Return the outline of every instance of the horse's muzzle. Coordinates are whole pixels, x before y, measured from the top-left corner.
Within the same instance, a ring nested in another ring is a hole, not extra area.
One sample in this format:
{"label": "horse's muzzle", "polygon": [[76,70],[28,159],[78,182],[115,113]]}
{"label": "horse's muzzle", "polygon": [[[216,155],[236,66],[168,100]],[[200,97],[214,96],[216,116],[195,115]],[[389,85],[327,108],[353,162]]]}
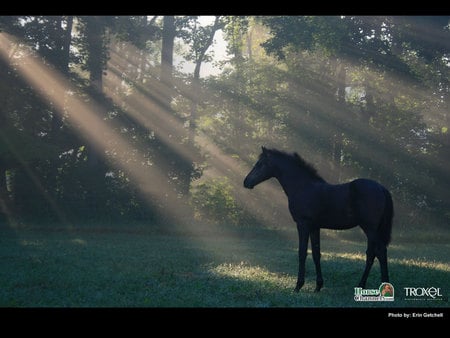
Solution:
{"label": "horse's muzzle", "polygon": [[248,178],[246,178],[243,183],[244,187],[248,189],[252,189],[254,188],[254,184],[252,184]]}

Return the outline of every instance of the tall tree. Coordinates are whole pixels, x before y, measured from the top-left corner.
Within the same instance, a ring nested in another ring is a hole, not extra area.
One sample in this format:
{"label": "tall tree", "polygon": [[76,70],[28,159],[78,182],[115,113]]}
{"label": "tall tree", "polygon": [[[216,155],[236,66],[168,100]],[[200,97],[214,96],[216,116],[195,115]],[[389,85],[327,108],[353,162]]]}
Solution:
{"label": "tall tree", "polygon": [[102,93],[103,87],[103,74],[106,68],[108,56],[108,46],[109,40],[107,34],[107,23],[112,19],[98,16],[84,16],[79,18],[79,24],[82,35],[80,41],[80,49],[85,60],[84,68],[89,72],[89,79],[91,88],[98,93]]}
{"label": "tall tree", "polygon": [[175,16],[164,16],[163,19],[162,39],[161,60],[161,75],[160,75],[162,87],[161,91],[162,95],[161,100],[161,105],[165,110],[170,111],[170,109],[173,93],[173,62],[174,46],[174,42],[176,34]]}
{"label": "tall tree", "polygon": [[191,87],[191,112],[189,120],[190,138],[192,143],[196,127],[197,111],[199,102],[202,96],[201,93],[202,87],[201,89],[200,79],[201,67],[204,62],[211,60],[211,56],[207,54],[208,50],[213,43],[216,32],[223,27],[220,16],[216,16],[212,24],[205,26],[200,24],[197,18],[195,18],[191,21],[189,29],[184,35],[184,39],[190,48],[188,52],[185,56],[187,60],[191,61],[195,64]]}

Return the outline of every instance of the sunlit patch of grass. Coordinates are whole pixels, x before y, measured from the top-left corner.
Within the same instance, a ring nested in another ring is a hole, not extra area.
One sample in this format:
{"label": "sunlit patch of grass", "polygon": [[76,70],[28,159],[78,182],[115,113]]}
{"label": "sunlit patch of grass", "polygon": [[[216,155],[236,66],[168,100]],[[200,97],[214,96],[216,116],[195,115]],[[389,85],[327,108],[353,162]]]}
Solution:
{"label": "sunlit patch of grass", "polygon": [[294,276],[289,274],[272,272],[268,268],[257,265],[253,265],[248,262],[242,261],[238,263],[223,263],[208,269],[209,273],[221,284],[221,289],[229,295],[220,306],[259,307],[302,307],[313,306],[317,299],[313,295],[314,284],[309,279],[303,288],[304,292],[297,294],[293,292],[296,280]]}
{"label": "sunlit patch of grass", "polygon": [[286,288],[290,289],[296,282],[294,277],[292,276],[271,272],[266,268],[258,266],[254,266],[242,261],[238,264],[228,263],[221,264],[214,268],[210,269],[210,271],[213,275],[229,277],[244,281],[251,281],[257,283],[261,286],[266,286],[271,287],[276,286],[282,288]]}
{"label": "sunlit patch of grass", "polygon": [[409,259],[392,259],[390,263],[413,267],[431,269],[435,270],[439,270],[443,272],[450,272],[450,265],[447,263],[440,262],[433,260]]}
{"label": "sunlit patch of grass", "polygon": [[71,240],[72,243],[85,246],[86,244],[87,246],[87,241],[83,239],[79,238],[75,238]]}
{"label": "sunlit patch of grass", "polygon": [[326,252],[322,252],[321,255],[323,256],[321,256],[323,260],[330,260],[338,258],[355,261],[365,261],[365,254],[356,252],[348,253],[338,253]]}

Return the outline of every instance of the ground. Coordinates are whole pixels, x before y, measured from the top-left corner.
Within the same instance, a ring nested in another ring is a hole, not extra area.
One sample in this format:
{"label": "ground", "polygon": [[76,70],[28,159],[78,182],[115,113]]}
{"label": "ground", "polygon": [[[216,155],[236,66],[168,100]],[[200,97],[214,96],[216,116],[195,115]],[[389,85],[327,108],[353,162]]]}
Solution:
{"label": "ground", "polygon": [[[297,239],[295,230],[279,229],[253,229],[225,228],[218,230],[190,232],[157,230],[132,226],[124,227],[86,226],[66,228],[62,227],[13,227],[2,225],[0,231],[0,307],[238,307],[287,307],[291,308],[320,307],[437,308],[448,308],[449,281],[450,273],[448,240],[430,244],[405,240],[397,243],[394,238],[388,250],[391,281],[395,289],[395,300],[391,302],[356,302],[353,296],[364,267],[366,243],[359,233],[322,232],[322,266],[324,286],[320,293],[314,293],[315,273],[310,252],[307,258],[307,275],[305,285],[299,293],[294,293],[297,269]],[[405,297],[406,287],[440,288],[442,297]],[[366,287],[376,289],[380,286],[379,264],[375,262]]]}

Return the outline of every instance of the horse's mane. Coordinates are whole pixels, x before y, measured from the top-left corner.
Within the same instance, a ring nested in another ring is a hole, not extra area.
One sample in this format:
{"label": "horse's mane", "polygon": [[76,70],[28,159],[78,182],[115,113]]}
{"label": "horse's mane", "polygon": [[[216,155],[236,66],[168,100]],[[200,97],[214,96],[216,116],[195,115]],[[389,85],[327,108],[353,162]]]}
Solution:
{"label": "horse's mane", "polygon": [[293,153],[289,153],[275,149],[267,149],[267,151],[274,155],[287,158],[297,165],[302,169],[308,173],[313,179],[316,179],[321,181],[325,181],[318,173],[316,168],[311,164],[304,160],[299,154],[295,152]]}

